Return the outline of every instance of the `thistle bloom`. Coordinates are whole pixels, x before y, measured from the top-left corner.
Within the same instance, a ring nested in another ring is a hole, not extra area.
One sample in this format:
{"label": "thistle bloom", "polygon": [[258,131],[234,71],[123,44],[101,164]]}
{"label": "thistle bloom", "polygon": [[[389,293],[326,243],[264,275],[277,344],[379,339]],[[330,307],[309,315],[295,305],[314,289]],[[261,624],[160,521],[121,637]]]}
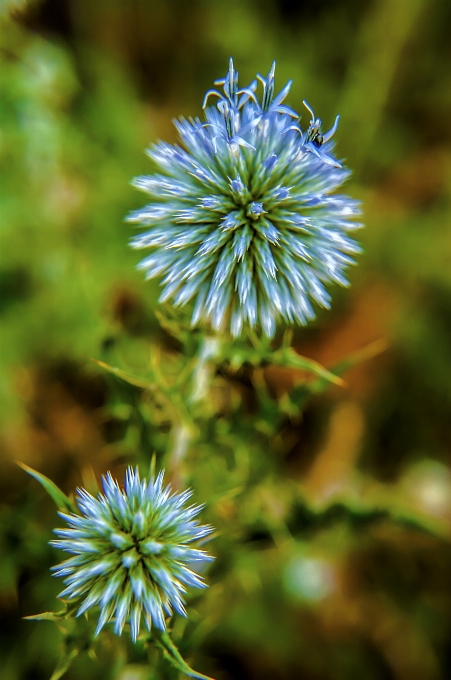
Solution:
{"label": "thistle bloom", "polygon": [[192,325],[207,324],[218,330],[228,325],[233,336],[238,336],[245,327],[259,327],[268,338],[274,335],[278,321],[305,324],[315,316],[312,303],[328,308],[331,302],[326,284],[349,285],[344,273],[360,248],[348,234],[361,225],[351,220],[360,213],[358,202],[334,192],[350,174],[334,157],[332,138],[338,123],[338,117],[330,131],[322,134],[320,121],[305,102],[312,119],[305,133],[296,121],[297,113],[283,103],[291,87],[291,81],[274,97],[274,63],[267,77],[257,76],[263,87],[261,102],[257,96],[257,80],[240,90],[236,71],[232,59],[225,79],[214,82],[224,90],[209,90],[204,101],[206,123],[197,118],[174,121],[183,146],[159,142],[147,151],[158,170],[157,174],[135,178],[134,185],[151,196],[151,203],[129,215],[129,220],[146,227],[146,231],[132,240],[135,249],[151,249],[151,253],[139,265],[149,278],[162,277],[163,290],[160,301],[171,300],[176,307],[193,303]]}
{"label": "thistle bloom", "polygon": [[142,616],[149,631],[153,624],[161,630],[165,630],[165,615],[171,616],[172,609],[186,616],[182,598],[187,586],[206,587],[201,578],[187,566],[191,563],[213,559],[209,555],[190,545],[212,532],[211,527],[199,525],[195,518],[202,507],[193,505],[184,507],[192,492],[172,493],[170,487],[163,488],[163,472],[154,480],[140,480],[139,471],[128,467],[125,477],[125,486],[122,490],[109,472],[103,479],[104,493],[95,498],[82,488],[78,490],[78,503],[81,515],[59,512],[70,528],[54,530],[60,540],[51,541],[54,546],[75,555],[53,569],[57,576],[64,576],[66,587],[58,597],[73,599],[83,599],[77,613],[77,617],[96,605],[101,606],[96,636],[108,621],[115,619],[114,631],[120,635],[126,622],[130,623],[132,640],[136,642]]}

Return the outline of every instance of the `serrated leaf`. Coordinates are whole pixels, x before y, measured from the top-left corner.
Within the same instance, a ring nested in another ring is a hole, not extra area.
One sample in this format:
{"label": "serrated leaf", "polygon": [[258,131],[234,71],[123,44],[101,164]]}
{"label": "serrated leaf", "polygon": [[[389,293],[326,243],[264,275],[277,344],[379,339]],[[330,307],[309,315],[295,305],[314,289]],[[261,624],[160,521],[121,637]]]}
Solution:
{"label": "serrated leaf", "polygon": [[28,474],[35,478],[39,482],[56,504],[58,508],[68,510],[71,512],[76,512],[76,508],[74,502],[51,480],[42,474],[25,464],[17,460],[17,464]]}
{"label": "serrated leaf", "polygon": [[189,677],[201,680],[215,680],[210,677],[197,672],[188,665],[181,655],[178,649],[171,639],[168,633],[159,632],[155,631],[152,636],[155,643],[162,651],[165,658],[173,667]]}

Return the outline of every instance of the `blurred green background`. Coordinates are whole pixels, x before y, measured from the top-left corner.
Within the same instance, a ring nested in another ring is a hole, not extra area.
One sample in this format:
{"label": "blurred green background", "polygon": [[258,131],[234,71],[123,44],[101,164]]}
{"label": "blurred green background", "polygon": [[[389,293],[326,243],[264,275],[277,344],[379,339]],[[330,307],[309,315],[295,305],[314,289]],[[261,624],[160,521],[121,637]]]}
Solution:
{"label": "blurred green background", "polygon": [[[268,392],[268,415],[259,415],[257,436],[248,414],[239,421],[240,447],[224,440],[200,446],[192,483],[219,535],[210,548],[219,558],[207,578],[212,587],[193,601],[188,628],[176,621],[174,633],[195,667],[221,680],[353,680],[437,680],[451,677],[451,51],[451,3],[443,0],[77,0],[0,0],[0,203],[1,235],[0,258],[0,407],[2,466],[0,481],[0,664],[3,680],[46,680],[55,668],[61,637],[52,624],[23,621],[21,617],[57,608],[58,585],[47,569],[59,559],[47,543],[57,520],[51,500],[13,462],[17,458],[51,477],[67,492],[111,469],[120,477],[127,462],[143,461],[164,449],[168,430],[158,411],[136,391],[107,378],[89,359],[95,357],[139,372],[150,346],[175,351],[154,315],[158,290],[134,270],[138,255],[126,246],[132,231],[122,218],[144,200],[129,184],[132,177],[152,170],[142,150],[155,139],[176,140],[171,118],[199,114],[204,92],[225,73],[232,54],[243,85],[277,59],[276,85],[294,80],[288,103],[300,112],[305,97],[328,128],[340,112],[337,149],[354,173],[346,191],[364,202],[366,229],[359,235],[365,251],[351,277],[352,288],[334,292],[334,307],[293,337],[297,351],[328,365],[374,341],[383,340],[389,348],[346,374],[347,385],[311,399],[301,417],[273,424],[271,402],[283,407],[287,392],[302,378],[273,368],[250,380],[240,375],[239,393]],[[167,677],[165,668],[149,676],[141,649],[130,650],[128,663],[112,637],[100,647],[98,661],[82,654],[66,676],[71,679],[141,680]]]}

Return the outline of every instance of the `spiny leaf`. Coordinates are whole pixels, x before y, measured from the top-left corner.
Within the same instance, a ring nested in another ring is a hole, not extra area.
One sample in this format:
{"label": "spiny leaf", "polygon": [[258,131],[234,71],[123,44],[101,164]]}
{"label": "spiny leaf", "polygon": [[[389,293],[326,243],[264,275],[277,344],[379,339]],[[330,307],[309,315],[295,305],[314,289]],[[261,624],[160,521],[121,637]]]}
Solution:
{"label": "spiny leaf", "polygon": [[54,621],[59,621],[62,619],[66,618],[67,614],[67,610],[63,610],[59,612],[45,612],[40,614],[23,617],[26,620],[31,620],[40,621],[45,620]]}
{"label": "spiny leaf", "polygon": [[272,358],[272,363],[282,366],[296,369],[305,370],[327,381],[340,386],[344,386],[345,384],[343,380],[333,372],[330,371],[324,367],[318,362],[298,354],[291,348],[283,348],[275,353]]}
{"label": "spiny leaf", "polygon": [[34,620],[36,621],[47,620],[55,622],[60,622],[68,619],[75,618],[78,607],[78,604],[64,602],[64,609],[56,612],[45,612],[40,614],[23,617],[26,620]]}
{"label": "spiny leaf", "polygon": [[309,522],[312,527],[317,521],[319,526],[323,526],[325,518],[329,518],[333,522],[338,509],[346,513],[348,524],[352,526],[373,525],[386,521],[398,526],[412,529],[438,537],[444,540],[451,541],[451,536],[448,523],[443,519],[429,515],[407,502],[403,502],[393,490],[390,485],[380,485],[371,491],[367,491],[365,498],[350,495],[345,492],[328,499],[324,502],[315,502],[303,489],[298,489],[299,499],[309,516]]}
{"label": "spiny leaf", "polygon": [[189,677],[201,680],[213,680],[211,677],[204,675],[193,670],[184,660],[176,646],[171,639],[168,633],[154,631],[152,636],[155,643],[162,651],[164,656],[169,663],[175,668]]}
{"label": "spiny leaf", "polygon": [[26,472],[33,477],[39,482],[54,501],[59,509],[69,510],[71,512],[76,512],[76,508],[74,502],[52,481],[42,474],[32,468],[17,460],[17,464]]}
{"label": "spiny leaf", "polygon": [[262,346],[259,348],[250,348],[240,347],[231,351],[230,355],[223,358],[228,359],[233,370],[240,368],[244,363],[248,363],[254,366],[259,366],[268,364],[288,368],[307,371],[320,378],[330,383],[342,386],[345,384],[343,380],[332,372],[324,367],[318,362],[312,359],[299,355],[293,348],[284,346],[277,350],[273,351]]}

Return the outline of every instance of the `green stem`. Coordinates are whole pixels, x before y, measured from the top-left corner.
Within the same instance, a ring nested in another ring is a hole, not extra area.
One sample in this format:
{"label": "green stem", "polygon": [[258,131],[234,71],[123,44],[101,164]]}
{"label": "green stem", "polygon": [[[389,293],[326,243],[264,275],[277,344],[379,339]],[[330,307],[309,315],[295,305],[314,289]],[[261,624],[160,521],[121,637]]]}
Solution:
{"label": "green stem", "polygon": [[[201,342],[195,365],[191,375],[187,399],[187,406],[192,408],[204,401],[208,395],[212,378],[216,367],[214,360],[218,355],[221,342],[219,336],[205,336]],[[172,445],[169,452],[167,465],[169,476],[176,487],[181,486],[186,475],[183,469],[183,463],[194,435],[193,426],[181,419],[174,423],[172,433]]]}
{"label": "green stem", "polygon": [[192,376],[192,381],[189,399],[189,404],[193,405],[203,400],[207,395],[209,390],[212,374],[215,367],[212,360],[217,357],[220,347],[220,340],[218,336],[212,337],[204,337],[200,346],[200,349]]}

